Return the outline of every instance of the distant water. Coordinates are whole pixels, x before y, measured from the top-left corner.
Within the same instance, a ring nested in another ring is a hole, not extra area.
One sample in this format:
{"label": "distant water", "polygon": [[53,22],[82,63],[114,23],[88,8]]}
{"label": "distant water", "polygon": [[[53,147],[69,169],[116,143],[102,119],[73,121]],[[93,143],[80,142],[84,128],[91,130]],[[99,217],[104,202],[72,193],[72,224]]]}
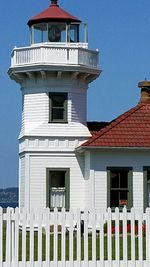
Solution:
{"label": "distant water", "polygon": [[0,207],[5,208],[10,207],[14,208],[18,207],[18,202],[14,203],[16,202],[12,203],[1,203],[0,201]]}

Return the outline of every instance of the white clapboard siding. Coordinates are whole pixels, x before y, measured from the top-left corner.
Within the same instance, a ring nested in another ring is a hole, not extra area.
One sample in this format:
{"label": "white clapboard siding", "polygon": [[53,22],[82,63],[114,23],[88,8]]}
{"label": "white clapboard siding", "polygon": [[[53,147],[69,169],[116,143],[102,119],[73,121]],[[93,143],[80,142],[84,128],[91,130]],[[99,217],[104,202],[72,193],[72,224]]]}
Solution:
{"label": "white clapboard siding", "polygon": [[81,122],[85,123],[86,121],[86,91],[84,94],[78,93],[72,93],[71,96],[71,107],[72,105],[71,112],[71,121],[74,122]]}
{"label": "white clapboard siding", "polygon": [[73,122],[65,124],[59,123],[58,124],[54,123],[48,123],[47,121],[44,123],[40,123],[42,124],[37,125],[31,129],[27,128],[24,132],[21,133],[20,138],[21,138],[23,134],[26,135],[39,137],[44,137],[46,136],[59,138],[60,137],[83,137],[87,139],[89,137],[91,137],[91,135],[86,125],[83,124],[78,122]]}
{"label": "white clapboard siding", "polygon": [[[42,91],[37,92],[33,89],[31,92],[27,89],[23,91],[22,117],[22,125],[21,130],[20,137],[26,134],[46,135],[47,134],[52,135],[53,131],[51,128],[52,124],[49,124],[49,96],[47,90],[46,93],[44,87]],[[77,133],[77,135],[90,135],[86,126],[85,128],[86,120],[86,90],[81,90],[81,93],[78,88],[70,92],[70,88],[68,88],[64,91],[68,93],[68,125],[63,125],[65,133],[70,134],[65,130],[73,131],[73,134]],[[62,87],[56,89],[51,90],[50,92],[63,92]],[[55,124],[56,128],[60,125],[60,132],[62,129],[61,124]],[[76,125],[77,122],[77,127],[75,130],[74,124]],[[55,134],[58,132],[56,130],[54,133]],[[63,130],[62,134],[63,136]]]}
{"label": "white clapboard siding", "polygon": [[124,151],[119,149],[119,150],[111,152],[110,150],[106,151],[97,151],[91,152],[90,156],[91,162],[91,167],[90,165],[91,170],[96,170],[94,171],[95,181],[95,190],[93,193],[95,196],[95,208],[98,210],[105,208],[107,208],[107,167],[131,167],[133,171],[133,206],[135,209],[139,209],[143,210],[143,200],[145,196],[143,194],[143,185],[144,181],[143,172],[143,166],[149,166],[149,164],[150,152],[146,151],[134,151],[124,150]]}
{"label": "white clapboard siding", "polygon": [[45,103],[47,102],[48,97],[46,93],[37,93],[35,94],[25,94],[24,97],[24,122],[25,128],[29,130],[30,131],[39,125],[43,122],[46,121],[46,107]]}
{"label": "white clapboard siding", "polygon": [[[62,156],[46,155],[48,156],[42,155],[44,156],[36,156],[32,155],[30,158],[30,206],[34,208],[37,207],[46,207],[46,170],[47,168],[52,169],[69,169],[70,171],[70,206],[74,208],[84,208],[86,204],[85,187],[86,183],[89,182],[84,179],[84,156],[80,155],[76,157],[72,155],[65,156],[64,154],[63,159],[62,161]],[[77,194],[81,196],[77,198]]]}
{"label": "white clapboard siding", "polygon": [[148,208],[145,214],[132,208],[129,213],[125,208],[120,213],[117,207],[114,212],[109,208],[104,212],[89,211],[87,210],[82,211],[80,209],[67,211],[63,208],[61,212],[55,208],[53,212],[48,209],[37,209],[33,210],[28,213],[26,209],[19,210],[18,208],[14,209],[8,208],[5,214],[0,207],[0,267],[48,267],[52,266],[59,267],[76,266],[80,267],[84,266],[117,267],[150,267],[150,209]]}

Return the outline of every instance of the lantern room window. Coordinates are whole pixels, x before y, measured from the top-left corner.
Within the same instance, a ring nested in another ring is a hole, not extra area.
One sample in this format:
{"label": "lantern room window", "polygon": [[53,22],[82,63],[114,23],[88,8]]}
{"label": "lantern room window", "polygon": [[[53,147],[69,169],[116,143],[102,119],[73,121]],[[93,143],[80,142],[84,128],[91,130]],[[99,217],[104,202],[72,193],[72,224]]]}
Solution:
{"label": "lantern room window", "polygon": [[29,28],[31,29],[31,34],[30,38],[31,40],[31,44],[42,43],[55,43],[55,42],[59,43],[63,42],[62,43],[68,42],[66,43],[77,43],[81,42],[79,35],[82,36],[83,40],[83,43],[87,43],[88,41],[87,26],[86,24],[82,24],[84,28],[80,27],[80,24],[78,23],[70,23],[72,24],[53,22],[50,22],[46,23],[39,23],[31,26],[33,27]]}

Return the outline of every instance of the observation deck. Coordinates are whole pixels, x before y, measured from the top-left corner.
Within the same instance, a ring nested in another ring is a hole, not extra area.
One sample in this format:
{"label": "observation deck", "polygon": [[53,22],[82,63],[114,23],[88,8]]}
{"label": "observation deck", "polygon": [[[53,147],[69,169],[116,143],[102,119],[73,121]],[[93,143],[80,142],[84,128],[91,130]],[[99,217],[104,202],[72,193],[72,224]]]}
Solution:
{"label": "observation deck", "polygon": [[27,47],[17,48],[15,47],[12,52],[11,59],[11,65],[9,69],[9,74],[14,80],[13,76],[17,76],[22,73],[40,71],[38,70],[45,71],[64,71],[64,70],[72,72],[80,72],[88,74],[94,75],[98,76],[100,72],[99,67],[99,52],[97,51],[89,50],[86,43],[58,43],[40,43],[32,45]]}

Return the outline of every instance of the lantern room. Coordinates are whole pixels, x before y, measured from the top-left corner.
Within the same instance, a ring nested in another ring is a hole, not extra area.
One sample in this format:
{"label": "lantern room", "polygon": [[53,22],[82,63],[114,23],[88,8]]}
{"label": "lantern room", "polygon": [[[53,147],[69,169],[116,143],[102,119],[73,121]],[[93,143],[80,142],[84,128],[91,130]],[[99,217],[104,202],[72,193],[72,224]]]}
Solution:
{"label": "lantern room", "polygon": [[49,8],[48,8],[36,16],[35,16],[28,21],[28,23],[30,30],[31,34],[30,35],[30,40],[31,44],[42,43],[57,43],[55,42],[62,43],[80,43],[78,42],[88,43],[88,40],[87,25],[82,23],[79,19],[73,16],[59,7],[58,2],[57,0],[51,0],[51,4],[50,4]]}

